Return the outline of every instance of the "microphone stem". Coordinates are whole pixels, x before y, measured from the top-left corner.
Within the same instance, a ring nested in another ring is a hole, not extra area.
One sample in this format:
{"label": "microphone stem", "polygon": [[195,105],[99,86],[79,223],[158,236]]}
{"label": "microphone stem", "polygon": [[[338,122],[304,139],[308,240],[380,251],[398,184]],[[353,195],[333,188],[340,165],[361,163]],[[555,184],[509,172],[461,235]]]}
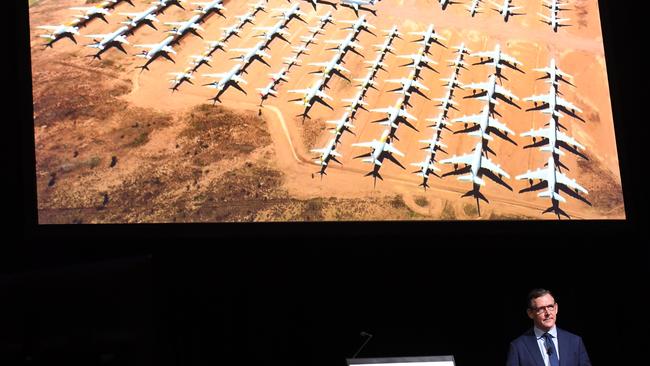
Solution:
{"label": "microphone stem", "polygon": [[359,353],[365,346],[372,336],[373,335],[370,335],[357,351],[353,356],[352,358],[356,358],[356,357]]}

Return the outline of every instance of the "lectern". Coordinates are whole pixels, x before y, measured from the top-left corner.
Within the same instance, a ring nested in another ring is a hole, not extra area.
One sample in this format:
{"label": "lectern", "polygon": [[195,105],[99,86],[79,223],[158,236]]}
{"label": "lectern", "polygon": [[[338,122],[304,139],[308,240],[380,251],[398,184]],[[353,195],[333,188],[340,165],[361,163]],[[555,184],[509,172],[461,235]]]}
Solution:
{"label": "lectern", "polygon": [[356,358],[346,359],[348,365],[351,366],[366,366],[364,365],[373,366],[455,366],[454,357],[450,354],[445,356],[433,356],[411,357],[380,358]]}

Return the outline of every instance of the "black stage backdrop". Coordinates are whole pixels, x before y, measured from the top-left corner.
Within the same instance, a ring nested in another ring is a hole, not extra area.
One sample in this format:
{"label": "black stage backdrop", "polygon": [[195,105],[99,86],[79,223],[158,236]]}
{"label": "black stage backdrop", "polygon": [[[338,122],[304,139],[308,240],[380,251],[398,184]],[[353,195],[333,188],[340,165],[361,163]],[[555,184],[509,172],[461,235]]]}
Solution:
{"label": "black stage backdrop", "polygon": [[287,249],[272,249],[249,246],[241,249],[202,251],[163,250],[151,255],[79,262],[61,266],[50,266],[5,276],[0,284],[6,310],[2,312],[0,354],[21,365],[203,365],[230,364],[343,366],[365,340],[361,331],[374,335],[358,357],[382,357],[454,354],[457,365],[504,365],[509,342],[532,325],[525,313],[525,296],[532,287],[551,288],[559,304],[558,325],[583,337],[594,366],[632,364],[648,341],[647,332],[648,251],[630,244],[627,251],[576,244],[572,249],[559,249],[554,245],[537,240],[526,248],[505,246],[489,249],[466,246],[465,250],[380,247],[362,245],[346,250],[317,246]]}

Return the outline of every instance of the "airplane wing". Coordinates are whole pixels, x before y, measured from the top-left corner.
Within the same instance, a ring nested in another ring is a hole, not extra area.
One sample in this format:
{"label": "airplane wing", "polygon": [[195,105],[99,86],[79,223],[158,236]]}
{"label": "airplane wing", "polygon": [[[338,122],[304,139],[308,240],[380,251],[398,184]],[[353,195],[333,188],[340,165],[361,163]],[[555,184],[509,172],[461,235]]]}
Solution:
{"label": "airplane wing", "polygon": [[556,98],[556,102],[557,104],[562,106],[579,112],[582,113],[582,110],[576,106],[569,102],[558,96]]}
{"label": "airplane wing", "polygon": [[417,87],[418,88],[423,89],[428,91],[430,89],[421,83],[415,80],[412,83],[412,85]]}
{"label": "airplane wing", "polygon": [[375,150],[379,147],[377,141],[372,141],[370,142],[366,142],[354,143],[350,146],[371,148]]}
{"label": "airplane wing", "polygon": [[479,114],[475,115],[473,115],[460,117],[453,120],[453,122],[457,122],[470,123],[479,124],[481,119],[481,115]]}
{"label": "airplane wing", "polygon": [[413,120],[417,120],[417,118],[412,115],[405,110],[403,109],[401,109],[399,113],[400,116],[403,117],[408,118]]}
{"label": "airplane wing", "polygon": [[498,174],[507,178],[511,178],[510,177],[507,172],[504,171],[500,166],[495,164],[490,160],[489,159],[485,157],[481,159],[481,167],[489,170],[493,172],[494,173]]}
{"label": "airplane wing", "polygon": [[570,179],[566,176],[563,174],[557,171],[556,176],[556,180],[557,182],[565,185],[573,189],[575,189],[587,194],[588,192],[585,188],[579,185],[575,180],[576,179]]}
{"label": "airplane wing", "polygon": [[527,179],[539,179],[547,181],[549,180],[548,173],[548,169],[538,169],[534,171],[529,171],[526,173],[517,176],[514,178],[518,180]]}
{"label": "airplane wing", "polygon": [[569,136],[559,131],[557,133],[557,139],[561,141],[565,142],[569,144],[580,148],[585,151],[585,147],[576,141],[576,140]]}
{"label": "airplane wing", "polygon": [[465,87],[467,89],[475,89],[486,90],[489,88],[489,84],[487,83],[472,83],[470,84],[466,84]]}
{"label": "airplane wing", "polygon": [[492,58],[492,60],[495,56],[495,53],[492,51],[484,51],[480,52],[477,52],[469,55],[471,56],[485,58]]}
{"label": "airplane wing", "polygon": [[512,64],[516,65],[523,66],[523,63],[519,61],[513,57],[502,53],[500,58]]}
{"label": "airplane wing", "polygon": [[473,158],[473,154],[464,154],[466,155],[458,156],[454,156],[450,158],[441,160],[440,163],[443,164],[464,164],[471,165]]}
{"label": "airplane wing", "polygon": [[489,117],[488,121],[488,125],[495,128],[513,135],[515,134],[514,131],[510,130],[507,126],[496,119]]}
{"label": "airplane wing", "polygon": [[394,147],[390,144],[389,143],[385,143],[384,146],[384,150],[389,152],[393,154],[396,154],[404,158],[405,154],[401,152]]}
{"label": "airplane wing", "polygon": [[135,44],[133,45],[134,47],[147,48],[152,49],[157,47],[160,45],[158,44]]}
{"label": "airplane wing", "polygon": [[291,89],[293,90],[288,90],[287,92],[291,93],[306,94],[312,90],[310,89]]}
{"label": "airplane wing", "polygon": [[321,92],[320,90],[316,92],[316,95],[322,98],[325,98],[330,100],[334,100],[333,98],[322,91]]}
{"label": "airplane wing", "polygon": [[372,109],[369,111],[373,112],[386,113],[390,113],[395,109],[392,107],[387,107],[386,108],[382,108]]}
{"label": "airplane wing", "polygon": [[533,130],[535,129],[520,134],[520,136],[525,137],[541,137],[550,138],[550,136],[552,132],[549,128],[542,128],[544,129]]}
{"label": "airplane wing", "polygon": [[510,91],[507,89],[497,84],[495,84],[495,91],[507,97],[517,100],[519,100],[519,98]]}
{"label": "airplane wing", "polygon": [[525,101],[540,102],[546,103],[550,103],[550,98],[548,94],[543,94],[545,95],[536,95],[522,99]]}
{"label": "airplane wing", "polygon": [[237,75],[234,75],[230,78],[233,80],[237,82],[238,83],[242,83],[247,84],[247,81],[241,77]]}

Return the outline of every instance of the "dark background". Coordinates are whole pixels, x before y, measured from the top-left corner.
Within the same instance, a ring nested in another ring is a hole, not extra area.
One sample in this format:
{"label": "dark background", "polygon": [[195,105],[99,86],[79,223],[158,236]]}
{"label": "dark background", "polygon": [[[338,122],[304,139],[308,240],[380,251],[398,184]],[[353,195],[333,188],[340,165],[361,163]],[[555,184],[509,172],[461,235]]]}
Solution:
{"label": "dark background", "polygon": [[14,208],[6,205],[9,253],[0,255],[0,365],[209,365],[233,363],[275,365],[344,365],[364,341],[362,330],[374,335],[358,357],[379,357],[453,354],[458,365],[504,365],[509,342],[532,325],[524,310],[526,293],[535,286],[552,289],[559,304],[558,326],[582,336],[594,365],[632,365],[647,362],[639,358],[647,344],[650,255],[648,251],[647,188],[641,187],[645,158],[642,128],[647,122],[643,88],[646,71],[643,34],[647,33],[643,5],[600,0],[601,13],[625,199],[627,220],[616,222],[547,222],[322,224],[71,226],[41,227],[36,224],[31,89],[27,24],[27,1],[16,3],[17,51],[6,58],[18,66],[15,75],[17,119],[5,121],[22,139],[6,138],[9,155],[18,150],[18,159],[7,161],[6,170],[19,179],[6,198],[19,200]]}

